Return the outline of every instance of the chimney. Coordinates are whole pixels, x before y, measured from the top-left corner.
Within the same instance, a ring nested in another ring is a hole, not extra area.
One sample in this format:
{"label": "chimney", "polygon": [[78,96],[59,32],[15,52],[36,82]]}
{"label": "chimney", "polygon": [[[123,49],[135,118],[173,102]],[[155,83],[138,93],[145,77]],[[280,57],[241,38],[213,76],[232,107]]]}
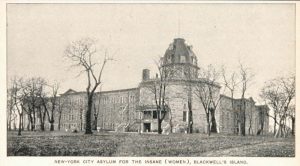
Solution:
{"label": "chimney", "polygon": [[150,79],[150,70],[148,69],[143,69],[142,77],[142,81],[146,81]]}

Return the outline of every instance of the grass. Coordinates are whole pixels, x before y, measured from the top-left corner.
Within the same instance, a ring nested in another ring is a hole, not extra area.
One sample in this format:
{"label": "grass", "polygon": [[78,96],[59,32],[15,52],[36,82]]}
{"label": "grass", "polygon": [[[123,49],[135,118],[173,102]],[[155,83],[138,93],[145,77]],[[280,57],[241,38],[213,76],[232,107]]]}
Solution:
{"label": "grass", "polygon": [[8,156],[187,156],[197,156],[201,157],[208,156],[236,156],[259,157],[291,157],[295,156],[295,142],[294,138],[278,138],[276,139],[271,136],[249,136],[243,137],[231,135],[214,134],[208,137],[207,135],[201,134],[174,134],[166,135],[148,134],[126,133],[95,133],[92,135],[85,135],[81,133],[51,132],[23,132],[21,136],[16,136],[16,132],[9,132],[7,141],[8,145],[7,150]]}

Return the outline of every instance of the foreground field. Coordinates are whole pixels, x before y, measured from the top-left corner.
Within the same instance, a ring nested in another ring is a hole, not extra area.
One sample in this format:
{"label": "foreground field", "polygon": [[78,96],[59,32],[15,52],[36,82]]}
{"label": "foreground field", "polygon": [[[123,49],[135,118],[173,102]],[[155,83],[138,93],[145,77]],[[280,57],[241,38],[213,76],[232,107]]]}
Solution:
{"label": "foreground field", "polygon": [[236,156],[259,157],[291,157],[295,156],[295,142],[294,138],[282,138],[276,139],[270,136],[248,136],[244,137],[229,135],[224,135],[216,134],[209,137],[203,134],[193,134],[189,135],[185,134],[158,135],[154,134],[120,133],[96,133],[87,136],[82,133],[72,133],[56,132],[52,133],[48,132],[23,132],[23,136],[16,136],[15,132],[8,133],[7,146],[7,152],[8,156],[187,156],[197,156],[202,157],[209,156],[213,157],[224,156]]}

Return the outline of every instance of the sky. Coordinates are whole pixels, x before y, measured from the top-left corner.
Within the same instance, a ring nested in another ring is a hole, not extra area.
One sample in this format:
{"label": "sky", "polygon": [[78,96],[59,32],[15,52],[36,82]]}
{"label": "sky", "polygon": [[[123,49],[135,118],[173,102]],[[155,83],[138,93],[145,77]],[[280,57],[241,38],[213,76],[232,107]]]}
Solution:
{"label": "sky", "polygon": [[64,57],[64,50],[70,42],[89,37],[97,40],[98,54],[97,59],[101,61],[106,48],[111,56],[112,54],[115,61],[110,61],[105,68],[102,80],[104,90],[110,90],[137,87],[142,77],[142,70],[146,68],[151,69],[151,76],[155,75],[155,60],[162,56],[174,38],[180,37],[185,39],[188,44],[193,45],[193,50],[197,56],[199,68],[211,64],[218,68],[224,65],[231,71],[237,71],[239,60],[252,71],[255,75],[246,94],[247,97],[253,96],[255,100],[259,101],[259,93],[265,82],[276,77],[285,76],[295,71],[295,6],[291,4],[9,4],[7,10],[7,80],[15,76],[30,77],[42,77],[51,82],[61,82],[60,94],[71,88],[77,91],[84,91],[87,83],[86,75],[78,75],[80,68],[71,67],[71,61]]}

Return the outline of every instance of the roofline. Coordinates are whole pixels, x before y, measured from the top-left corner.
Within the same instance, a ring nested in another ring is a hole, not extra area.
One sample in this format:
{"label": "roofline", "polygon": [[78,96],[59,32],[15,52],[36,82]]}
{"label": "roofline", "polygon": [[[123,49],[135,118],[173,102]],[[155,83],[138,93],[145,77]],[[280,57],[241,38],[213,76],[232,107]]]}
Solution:
{"label": "roofline", "polygon": [[105,91],[97,92],[94,94],[103,93],[107,93],[120,92],[129,91],[138,90],[138,87],[134,88],[130,88],[124,89],[113,90]]}
{"label": "roofline", "polygon": [[84,93],[86,92],[82,91],[76,92],[75,90],[75,92],[67,94],[66,93],[66,92],[59,95],[62,96],[71,95]]}
{"label": "roofline", "polygon": [[[223,97],[235,100],[241,100],[241,98],[232,98],[226,95],[222,94],[220,94],[220,97]],[[246,99],[244,100],[251,101],[251,98],[253,99],[252,100],[255,104],[255,102],[252,97],[251,97],[247,98],[243,98]]]}
{"label": "roofline", "polygon": [[165,67],[177,65],[188,65],[189,66],[197,68],[195,69],[200,69],[198,66],[190,63],[166,63],[168,64],[163,64],[162,67]]}
{"label": "roofline", "polygon": [[[125,89],[111,90],[107,91],[95,92],[95,94],[104,93],[120,92],[135,90],[136,90],[139,88],[129,88]],[[60,96],[75,95],[87,93],[84,91],[78,91],[80,92],[76,92],[68,94],[60,94]]]}
{"label": "roofline", "polygon": [[[201,80],[201,78],[194,79],[190,80],[186,79],[181,79],[173,78],[175,79],[170,79],[169,82],[185,82],[198,83],[196,82],[207,83],[203,80]],[[140,82],[139,86],[145,84],[149,84],[153,83],[156,79],[157,78],[153,78],[151,79],[145,80]],[[214,86],[218,88],[222,88],[220,87],[222,86],[217,83],[213,83],[213,87]],[[158,81],[160,81],[159,79]]]}

